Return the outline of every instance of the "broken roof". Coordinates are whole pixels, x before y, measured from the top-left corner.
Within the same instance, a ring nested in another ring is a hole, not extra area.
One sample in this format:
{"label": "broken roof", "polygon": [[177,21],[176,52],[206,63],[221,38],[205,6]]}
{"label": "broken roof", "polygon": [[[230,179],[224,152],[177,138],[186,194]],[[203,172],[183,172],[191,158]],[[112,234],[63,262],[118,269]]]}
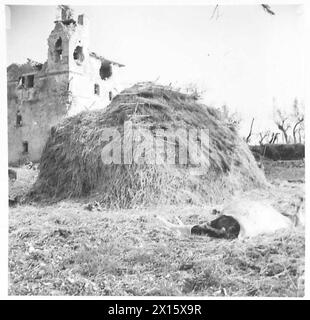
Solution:
{"label": "broken roof", "polygon": [[94,52],[90,52],[89,55],[97,59],[103,61],[101,62],[109,63],[113,65],[117,65],[119,67],[124,67],[125,65],[105,58],[99,55]]}

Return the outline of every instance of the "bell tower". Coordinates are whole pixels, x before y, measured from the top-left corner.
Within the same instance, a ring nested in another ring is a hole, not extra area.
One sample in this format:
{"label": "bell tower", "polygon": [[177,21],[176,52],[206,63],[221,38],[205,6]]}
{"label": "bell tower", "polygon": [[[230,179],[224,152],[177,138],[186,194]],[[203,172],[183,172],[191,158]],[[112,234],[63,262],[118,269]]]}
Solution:
{"label": "bell tower", "polygon": [[86,71],[88,60],[89,51],[88,47],[89,41],[89,23],[87,17],[84,15],[79,15],[77,21],[74,18],[74,11],[69,6],[61,5],[57,7],[55,26],[48,39],[48,72],[74,71],[82,73]]}

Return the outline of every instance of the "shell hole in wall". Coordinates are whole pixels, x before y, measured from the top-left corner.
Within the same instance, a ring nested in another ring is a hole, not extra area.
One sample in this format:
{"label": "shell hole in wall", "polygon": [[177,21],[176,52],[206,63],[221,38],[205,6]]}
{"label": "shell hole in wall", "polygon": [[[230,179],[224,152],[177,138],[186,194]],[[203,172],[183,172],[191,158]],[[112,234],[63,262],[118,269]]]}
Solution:
{"label": "shell hole in wall", "polygon": [[74,51],[73,53],[73,57],[75,61],[78,65],[81,65],[84,60],[83,47],[79,46],[77,46]]}
{"label": "shell hole in wall", "polygon": [[106,80],[112,76],[112,67],[110,62],[107,62],[103,61],[99,70],[99,74],[102,80]]}
{"label": "shell hole in wall", "polygon": [[18,87],[20,88],[25,86],[25,77],[24,76],[20,76],[18,82]]}
{"label": "shell hole in wall", "polygon": [[94,84],[94,94],[96,95],[100,95],[100,86],[98,84]]}

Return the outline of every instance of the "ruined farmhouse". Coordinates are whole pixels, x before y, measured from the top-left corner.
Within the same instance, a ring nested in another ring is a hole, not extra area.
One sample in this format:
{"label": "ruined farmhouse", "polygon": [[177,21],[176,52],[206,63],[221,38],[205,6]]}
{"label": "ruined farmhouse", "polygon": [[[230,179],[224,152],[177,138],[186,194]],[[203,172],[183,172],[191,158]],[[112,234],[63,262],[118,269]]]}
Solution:
{"label": "ruined farmhouse", "polygon": [[46,63],[39,63],[29,59],[25,64],[19,65],[14,63],[7,67],[8,125],[9,163],[19,163],[27,160],[39,161],[51,127],[64,118],[78,113],[84,110],[91,110],[107,106],[119,89],[120,70],[124,65],[105,58],[91,51],[89,41],[89,19],[83,14],[79,15],[75,20],[73,11],[68,6],[59,6],[54,28],[48,38],[48,55]]}

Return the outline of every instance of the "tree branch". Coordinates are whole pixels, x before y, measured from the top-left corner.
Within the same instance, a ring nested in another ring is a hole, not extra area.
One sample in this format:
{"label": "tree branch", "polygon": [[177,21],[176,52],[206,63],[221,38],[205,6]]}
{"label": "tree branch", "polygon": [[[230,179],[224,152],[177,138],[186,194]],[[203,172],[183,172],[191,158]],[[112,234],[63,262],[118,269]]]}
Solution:
{"label": "tree branch", "polygon": [[249,143],[251,135],[252,135],[252,131],[254,120],[254,119],[253,117],[251,124],[250,131],[246,139],[246,143]]}
{"label": "tree branch", "polygon": [[268,14],[275,15],[275,12],[273,12],[268,4],[261,4],[261,5],[263,8]]}

